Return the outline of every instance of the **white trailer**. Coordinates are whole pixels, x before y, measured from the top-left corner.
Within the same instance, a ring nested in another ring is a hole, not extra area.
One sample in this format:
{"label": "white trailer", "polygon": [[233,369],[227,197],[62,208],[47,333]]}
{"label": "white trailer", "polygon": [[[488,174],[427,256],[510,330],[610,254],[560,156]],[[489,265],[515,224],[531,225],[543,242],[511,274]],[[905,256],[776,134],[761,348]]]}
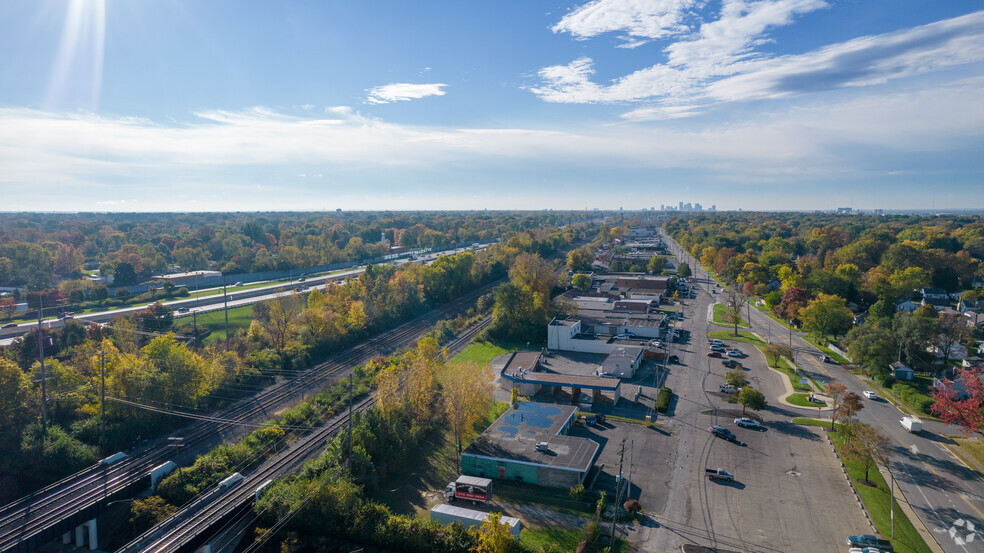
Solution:
{"label": "white trailer", "polygon": [[107,465],[105,466],[111,465],[119,461],[128,457],[126,453],[122,452],[118,452],[114,454],[99,461],[98,465],[102,466]]}
{"label": "white trailer", "polygon": [[157,485],[163,477],[169,474],[175,470],[177,466],[173,461],[168,461],[154,468],[150,473],[151,482],[150,487],[151,491],[156,490]]}
{"label": "white trailer", "polygon": [[236,472],[221,481],[218,485],[218,490],[226,490],[240,483],[244,478],[240,473]]}
{"label": "white trailer", "polygon": [[915,417],[911,417],[907,416],[900,419],[900,424],[907,430],[911,433],[917,433],[921,431],[922,425],[922,421]]}
{"label": "white trailer", "polygon": [[[430,510],[430,517],[432,521],[436,521],[443,525],[447,525],[455,522],[459,522],[467,529],[474,527],[480,527],[489,513],[445,504],[439,504]],[[501,522],[508,525],[513,536],[518,540],[521,530],[521,523],[519,519],[513,517],[501,516]]]}

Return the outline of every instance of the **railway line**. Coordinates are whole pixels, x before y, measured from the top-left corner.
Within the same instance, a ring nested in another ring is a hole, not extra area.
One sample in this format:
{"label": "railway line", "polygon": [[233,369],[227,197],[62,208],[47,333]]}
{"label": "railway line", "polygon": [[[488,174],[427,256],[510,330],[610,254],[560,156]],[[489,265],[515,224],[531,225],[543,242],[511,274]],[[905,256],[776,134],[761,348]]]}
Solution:
{"label": "railway line", "polygon": [[[350,414],[346,411],[293,443],[287,450],[263,463],[255,470],[245,475],[242,481],[230,490],[224,491],[215,488],[197,498],[173,515],[117,551],[117,553],[132,553],[141,552],[156,553],[177,552],[195,542],[207,531],[233,513],[246,507],[254,499],[257,488],[267,481],[285,476],[299,469],[305,461],[315,457],[323,450],[323,444],[348,424]],[[486,317],[464,331],[447,346],[450,351],[455,352],[464,348],[475,335],[491,323],[491,317]],[[370,408],[376,400],[370,396],[358,401],[352,408],[353,413]]]}
{"label": "railway line", "polygon": [[183,447],[194,448],[239,425],[261,418],[266,419],[270,413],[297,401],[301,395],[345,376],[351,368],[374,357],[408,345],[431,328],[436,321],[462,313],[481,295],[489,291],[497,282],[481,288],[430,312],[338,354],[290,379],[270,386],[252,397],[245,398],[215,413],[213,417],[222,421],[199,421],[167,437],[132,452],[129,457],[111,465],[95,465],[28,495],[0,509],[0,552],[26,552],[34,550],[100,513],[108,501],[143,487],[150,471],[177,454],[169,439],[180,439]]}

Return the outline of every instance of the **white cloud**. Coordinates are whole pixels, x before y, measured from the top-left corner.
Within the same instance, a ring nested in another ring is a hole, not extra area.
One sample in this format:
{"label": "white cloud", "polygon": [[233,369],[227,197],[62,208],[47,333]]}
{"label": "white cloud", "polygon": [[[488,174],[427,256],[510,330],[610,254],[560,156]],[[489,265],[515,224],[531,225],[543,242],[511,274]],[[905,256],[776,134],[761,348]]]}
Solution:
{"label": "white cloud", "polygon": [[373,104],[382,104],[400,101],[407,101],[421,98],[429,96],[442,96],[447,93],[442,89],[448,85],[440,83],[423,84],[403,83],[393,83],[377,87],[370,90],[367,98],[367,102]]}
{"label": "white cloud", "polygon": [[[209,191],[237,202],[254,201],[253,207],[297,208],[297,191],[284,186],[287,178],[306,182],[307,189],[343,192],[353,187],[367,194],[392,195],[395,189],[423,193],[414,183],[433,181],[439,174],[452,181],[471,177],[453,174],[453,167],[465,167],[489,180],[518,183],[513,167],[525,167],[534,180],[517,185],[535,192],[536,184],[554,185],[581,166],[617,177],[633,170],[676,169],[699,173],[707,179],[795,181],[795,175],[855,175],[864,171],[894,171],[919,169],[909,164],[910,158],[937,152],[966,157],[981,149],[984,114],[981,97],[982,78],[842,102],[806,104],[744,123],[714,124],[685,130],[630,124],[638,120],[671,119],[701,112],[702,106],[687,104],[649,106],[623,114],[626,124],[601,125],[577,130],[522,128],[453,128],[398,125],[335,108],[336,115],[297,117],[261,108],[239,112],[219,111],[203,113],[199,119],[168,126],[147,119],[117,118],[87,114],[52,114],[28,109],[0,108],[0,190],[4,205],[36,209],[56,209],[51,201],[64,199],[72,209],[97,208],[97,200],[129,198],[165,209],[181,209],[184,202]],[[386,178],[387,188],[372,187],[372,176],[395,174],[402,178]]]}
{"label": "white cloud", "polygon": [[555,33],[566,32],[578,39],[586,39],[608,32],[623,31],[636,39],[625,39],[629,44],[640,45],[646,42],[637,39],[655,39],[686,32],[688,28],[683,21],[686,12],[696,4],[696,0],[594,0],[580,7],[563,17],[552,29]]}
{"label": "white cloud", "polygon": [[[984,60],[984,11],[895,32],[859,38],[796,55],[773,56],[757,49],[769,41],[769,29],[791,24],[796,16],[827,7],[825,0],[724,0],[717,19],[702,24],[695,32],[682,36],[664,49],[668,60],[606,82],[592,81],[595,71],[593,59],[584,56],[568,64],[543,67],[538,73],[541,84],[525,87],[545,101],[559,103],[616,103],[647,101],[654,105],[625,113],[622,117],[634,121],[689,116],[704,110],[679,108],[682,104],[706,108],[713,103],[785,97],[845,87],[862,87],[945,68]],[[630,13],[639,14],[637,3],[599,0],[589,3],[565,17],[554,31],[561,27],[580,39],[607,31],[632,29]],[[631,40],[621,46],[634,46]]]}

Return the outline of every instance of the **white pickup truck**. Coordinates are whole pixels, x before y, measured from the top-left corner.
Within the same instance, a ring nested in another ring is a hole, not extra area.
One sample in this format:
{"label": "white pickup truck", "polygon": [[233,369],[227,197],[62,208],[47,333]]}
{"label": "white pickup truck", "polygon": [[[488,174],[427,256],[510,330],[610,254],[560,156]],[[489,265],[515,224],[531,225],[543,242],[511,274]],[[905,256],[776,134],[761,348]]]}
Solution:
{"label": "white pickup truck", "polygon": [[734,481],[734,475],[724,470],[724,469],[719,468],[717,469],[705,469],[705,475],[707,478],[721,480],[729,482]]}

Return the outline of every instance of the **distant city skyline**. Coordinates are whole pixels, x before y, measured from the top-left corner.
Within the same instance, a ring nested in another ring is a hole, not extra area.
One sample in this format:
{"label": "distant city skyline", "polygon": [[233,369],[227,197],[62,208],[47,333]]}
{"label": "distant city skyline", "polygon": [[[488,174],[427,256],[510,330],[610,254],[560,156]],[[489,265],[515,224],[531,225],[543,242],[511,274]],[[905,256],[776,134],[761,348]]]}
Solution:
{"label": "distant city skyline", "polygon": [[304,2],[265,3],[213,1],[9,0],[0,11],[0,202],[0,211],[193,211],[616,208],[690,204],[692,210],[896,210],[984,209],[984,14],[979,1],[873,0],[846,4],[827,0],[592,0],[563,5],[504,0],[495,4]]}

